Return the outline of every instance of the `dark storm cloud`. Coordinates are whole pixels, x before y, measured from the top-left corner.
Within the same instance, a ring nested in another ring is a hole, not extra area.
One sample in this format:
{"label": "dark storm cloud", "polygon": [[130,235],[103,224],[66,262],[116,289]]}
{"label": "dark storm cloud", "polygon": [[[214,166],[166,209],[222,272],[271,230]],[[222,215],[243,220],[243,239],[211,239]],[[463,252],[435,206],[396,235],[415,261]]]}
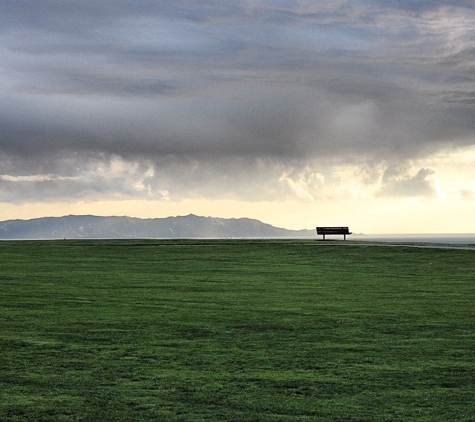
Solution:
{"label": "dark storm cloud", "polygon": [[[188,194],[199,191],[217,194],[210,184],[245,194],[242,183],[250,183],[249,174],[270,192],[275,193],[275,181],[284,165],[303,169],[312,161],[362,163],[378,160],[388,163],[420,157],[446,147],[472,144],[475,125],[474,105],[475,11],[470,1],[425,1],[383,0],[367,2],[342,1],[245,1],[85,1],[78,2],[17,0],[0,2],[0,46],[2,50],[0,118],[0,151],[3,157],[0,174],[12,176],[53,175],[34,182],[39,186],[68,186],[69,192],[89,192],[95,159],[107,163],[116,156],[143,169],[154,167],[154,176],[131,175],[130,185],[143,183],[157,191],[176,188]],[[386,192],[412,191],[425,186],[426,173],[412,179],[386,181]],[[30,178],[3,180],[26,191]],[[115,192],[114,183],[104,177],[96,180],[104,185],[103,192]],[[134,190],[126,183],[122,191],[128,195]],[[75,161],[75,171],[70,171],[71,160]]]}

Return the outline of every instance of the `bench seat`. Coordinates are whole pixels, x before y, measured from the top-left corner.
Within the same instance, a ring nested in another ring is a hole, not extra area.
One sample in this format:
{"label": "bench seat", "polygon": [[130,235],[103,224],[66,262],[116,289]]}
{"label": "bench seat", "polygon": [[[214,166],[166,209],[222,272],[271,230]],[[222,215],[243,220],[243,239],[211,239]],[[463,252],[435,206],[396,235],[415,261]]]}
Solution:
{"label": "bench seat", "polygon": [[344,240],[346,240],[346,235],[351,235],[352,233],[350,232],[348,227],[316,227],[317,234],[319,235],[323,235],[323,240],[325,240],[325,236],[328,235],[342,235],[344,236]]}

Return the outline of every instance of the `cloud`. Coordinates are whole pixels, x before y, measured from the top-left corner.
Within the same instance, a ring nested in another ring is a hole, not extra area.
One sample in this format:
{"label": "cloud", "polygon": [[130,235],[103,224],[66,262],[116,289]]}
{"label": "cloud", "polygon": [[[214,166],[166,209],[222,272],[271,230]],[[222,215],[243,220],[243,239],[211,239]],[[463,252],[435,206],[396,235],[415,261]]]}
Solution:
{"label": "cloud", "polygon": [[372,3],[378,6],[384,6],[392,8],[406,11],[417,12],[423,12],[435,10],[445,7],[456,7],[473,9],[473,3],[469,0],[451,0],[449,1],[443,0],[377,0]]}
{"label": "cloud", "polygon": [[420,169],[415,175],[408,174],[402,169],[393,167],[386,169],[383,175],[382,182],[382,187],[379,193],[380,196],[395,197],[436,197],[437,193],[432,176],[436,173],[432,169],[424,168]]}
{"label": "cloud", "polygon": [[[381,196],[429,196],[433,194],[432,175],[426,167],[411,174],[394,169],[443,149],[472,145],[475,127],[473,75],[474,65],[475,11],[468,1],[394,1],[250,2],[127,1],[75,2],[18,0],[0,3],[0,45],[2,57],[0,116],[1,200],[22,201],[30,198],[127,197],[160,197],[164,191],[170,198],[199,197],[283,198],[292,197],[318,202],[322,186],[338,189],[332,177],[339,165],[354,166],[367,176],[362,183],[383,183]],[[111,163],[124,163],[120,170]]]}

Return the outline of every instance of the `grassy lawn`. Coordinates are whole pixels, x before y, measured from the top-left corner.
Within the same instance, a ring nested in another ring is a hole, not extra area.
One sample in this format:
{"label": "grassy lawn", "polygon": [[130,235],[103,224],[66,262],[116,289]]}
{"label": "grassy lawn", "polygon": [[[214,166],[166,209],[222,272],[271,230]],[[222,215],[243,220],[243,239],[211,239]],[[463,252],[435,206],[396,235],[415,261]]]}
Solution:
{"label": "grassy lawn", "polygon": [[68,241],[42,241],[0,242],[0,421],[443,421],[475,421],[475,272],[474,251],[375,246],[312,241]]}

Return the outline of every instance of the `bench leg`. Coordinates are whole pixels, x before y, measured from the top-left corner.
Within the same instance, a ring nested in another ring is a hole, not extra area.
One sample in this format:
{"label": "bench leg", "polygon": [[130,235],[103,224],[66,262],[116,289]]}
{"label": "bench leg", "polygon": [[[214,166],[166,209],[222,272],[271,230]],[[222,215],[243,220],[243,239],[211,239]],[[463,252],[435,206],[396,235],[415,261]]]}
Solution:
{"label": "bench leg", "polygon": [[344,239],[346,242],[346,234],[344,234]]}

